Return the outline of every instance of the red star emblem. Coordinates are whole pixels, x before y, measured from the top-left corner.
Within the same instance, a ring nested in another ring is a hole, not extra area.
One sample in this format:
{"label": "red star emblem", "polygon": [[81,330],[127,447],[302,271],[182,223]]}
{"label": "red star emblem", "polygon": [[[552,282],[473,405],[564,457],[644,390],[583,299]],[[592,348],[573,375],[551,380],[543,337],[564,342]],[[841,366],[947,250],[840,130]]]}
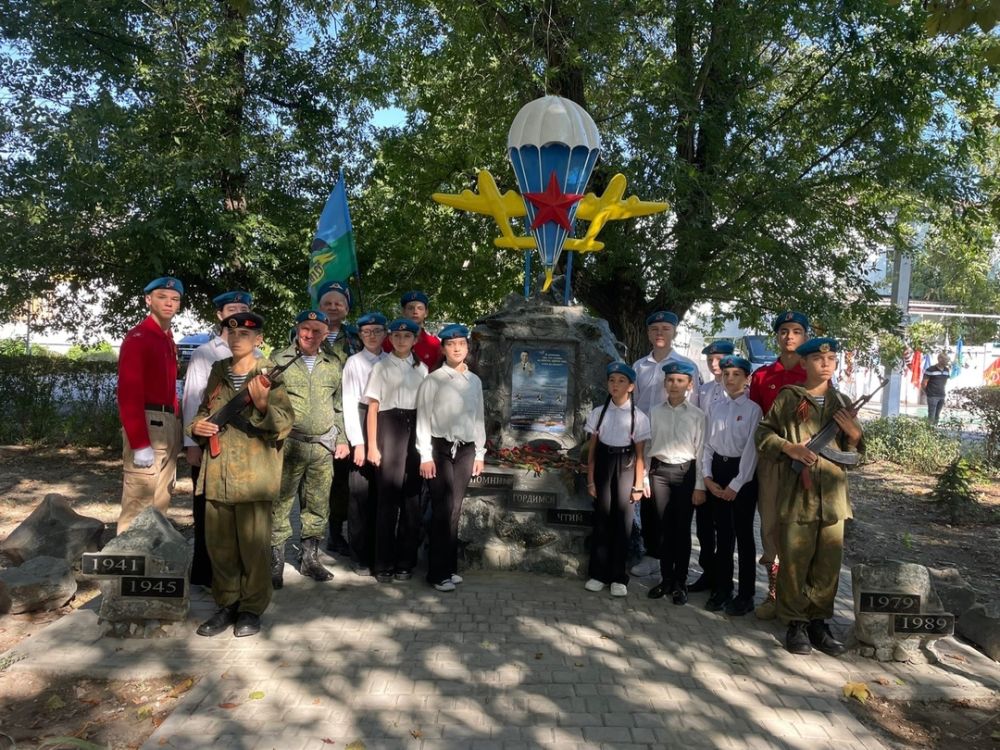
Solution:
{"label": "red star emblem", "polygon": [[563,193],[558,183],[555,171],[550,174],[549,183],[545,192],[537,193],[524,193],[524,197],[536,207],[536,214],[530,229],[533,230],[550,221],[557,223],[570,233],[572,229],[568,212],[573,205],[582,199],[582,194]]}

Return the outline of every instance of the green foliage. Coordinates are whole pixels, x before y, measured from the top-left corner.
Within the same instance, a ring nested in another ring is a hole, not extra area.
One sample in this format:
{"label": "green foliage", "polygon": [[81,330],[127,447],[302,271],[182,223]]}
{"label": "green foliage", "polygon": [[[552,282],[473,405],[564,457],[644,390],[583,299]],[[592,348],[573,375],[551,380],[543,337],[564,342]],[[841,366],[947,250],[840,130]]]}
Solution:
{"label": "green foliage", "polygon": [[73,344],[66,353],[66,357],[71,360],[114,361],[116,361],[117,358],[110,343],[106,341],[101,341],[96,344],[90,345]]}
{"label": "green foliage", "polygon": [[116,398],[117,369],[115,364],[106,362],[73,361],[68,359],[18,356],[0,356],[0,392],[5,395],[0,401],[0,444],[41,443],[60,445],[68,444],[120,448],[121,440]]}
{"label": "green foliage", "polygon": [[[22,339],[9,338],[5,339],[0,339],[0,356],[26,356],[27,352],[26,347],[26,342]],[[55,357],[59,356],[57,353],[37,344],[31,344],[31,355],[42,357]]]}
{"label": "green foliage", "polygon": [[967,461],[962,458],[955,458],[940,476],[932,493],[932,498],[947,510],[951,524],[958,524],[968,517],[970,512],[977,509],[978,496],[973,483],[972,469]]}
{"label": "green foliage", "polygon": [[984,449],[984,457],[986,462],[994,467],[1000,467],[1000,386],[983,386],[979,387],[957,389],[951,394],[960,400],[961,407],[972,414],[975,420],[981,424],[986,434]]}
{"label": "green foliage", "polygon": [[925,321],[921,320],[910,324],[906,330],[906,339],[910,348],[928,353],[943,345],[944,339],[944,326],[936,321]]}
{"label": "green foliage", "polygon": [[870,461],[886,461],[897,464],[905,469],[922,473],[935,473],[958,457],[960,446],[959,441],[941,434],[925,420],[908,417],[891,417],[871,420],[864,424],[866,459]]}

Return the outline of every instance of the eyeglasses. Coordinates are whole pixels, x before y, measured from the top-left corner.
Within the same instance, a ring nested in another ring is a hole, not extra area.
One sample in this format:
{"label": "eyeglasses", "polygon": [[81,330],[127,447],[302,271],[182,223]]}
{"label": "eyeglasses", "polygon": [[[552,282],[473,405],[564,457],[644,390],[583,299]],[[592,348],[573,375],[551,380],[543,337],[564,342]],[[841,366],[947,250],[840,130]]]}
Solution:
{"label": "eyeglasses", "polygon": [[370,327],[365,327],[360,329],[359,333],[363,336],[375,336],[380,335],[385,333],[385,329],[380,327],[376,328]]}

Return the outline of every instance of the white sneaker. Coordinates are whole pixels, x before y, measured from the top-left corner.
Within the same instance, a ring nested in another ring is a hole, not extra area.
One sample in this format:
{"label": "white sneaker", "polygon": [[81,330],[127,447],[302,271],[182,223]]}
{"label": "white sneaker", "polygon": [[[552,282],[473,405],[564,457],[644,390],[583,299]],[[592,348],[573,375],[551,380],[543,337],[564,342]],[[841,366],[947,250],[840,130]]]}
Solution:
{"label": "white sneaker", "polygon": [[444,592],[452,592],[456,590],[455,584],[451,580],[447,580],[447,579],[443,581],[434,585],[434,587],[437,591]]}
{"label": "white sneaker", "polygon": [[636,565],[632,567],[630,571],[632,575],[639,577],[644,577],[652,574],[660,570],[660,561],[656,558],[645,556]]}
{"label": "white sneaker", "polygon": [[626,597],[628,592],[626,584],[616,583],[611,583],[610,590],[611,596],[618,597]]}
{"label": "white sneaker", "polygon": [[604,583],[596,579],[589,579],[585,584],[585,590],[593,592],[598,592],[604,589],[605,585]]}
{"label": "white sneaker", "polygon": [[450,578],[451,583],[457,585],[463,583],[464,580],[463,577],[457,574],[452,574]]}

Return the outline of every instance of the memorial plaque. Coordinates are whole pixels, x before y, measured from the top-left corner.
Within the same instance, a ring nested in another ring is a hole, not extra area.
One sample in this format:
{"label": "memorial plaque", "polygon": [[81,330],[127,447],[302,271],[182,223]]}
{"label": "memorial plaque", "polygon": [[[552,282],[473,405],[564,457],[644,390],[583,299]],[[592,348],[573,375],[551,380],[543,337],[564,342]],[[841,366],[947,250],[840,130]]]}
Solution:
{"label": "memorial plaque", "polygon": [[512,494],[510,506],[516,509],[536,510],[543,509],[554,509],[556,505],[558,497],[556,493],[552,492],[544,492],[522,491],[515,490]]}
{"label": "memorial plaque", "polygon": [[938,613],[912,615],[908,614],[895,614],[892,621],[894,634],[900,634],[930,636],[945,636],[954,634],[955,618],[954,614]]}
{"label": "memorial plaque", "polygon": [[471,478],[468,486],[472,488],[487,489],[508,490],[513,487],[515,479],[514,475],[495,472],[483,472],[479,476]]}
{"label": "memorial plaque", "polygon": [[149,598],[183,598],[185,594],[185,578],[125,576],[121,578],[121,589],[120,593],[122,597]]}
{"label": "memorial plaque", "polygon": [[577,526],[588,527],[592,526],[593,515],[594,511],[590,510],[568,509],[548,509],[546,515],[546,522],[551,525],[564,526]]}
{"label": "memorial plaque", "polygon": [[541,349],[515,345],[512,351],[514,355],[511,379],[511,401],[509,425],[514,429],[559,434],[566,432],[566,418],[569,377],[568,352],[558,349]]}
{"label": "memorial plaque", "polygon": [[97,576],[144,576],[146,572],[146,556],[142,555],[89,553],[83,553],[81,563],[81,572],[88,575]]}
{"label": "memorial plaque", "polygon": [[868,613],[906,613],[919,614],[921,610],[921,596],[914,594],[906,594],[887,592],[871,592],[861,591],[860,596],[859,612]]}

